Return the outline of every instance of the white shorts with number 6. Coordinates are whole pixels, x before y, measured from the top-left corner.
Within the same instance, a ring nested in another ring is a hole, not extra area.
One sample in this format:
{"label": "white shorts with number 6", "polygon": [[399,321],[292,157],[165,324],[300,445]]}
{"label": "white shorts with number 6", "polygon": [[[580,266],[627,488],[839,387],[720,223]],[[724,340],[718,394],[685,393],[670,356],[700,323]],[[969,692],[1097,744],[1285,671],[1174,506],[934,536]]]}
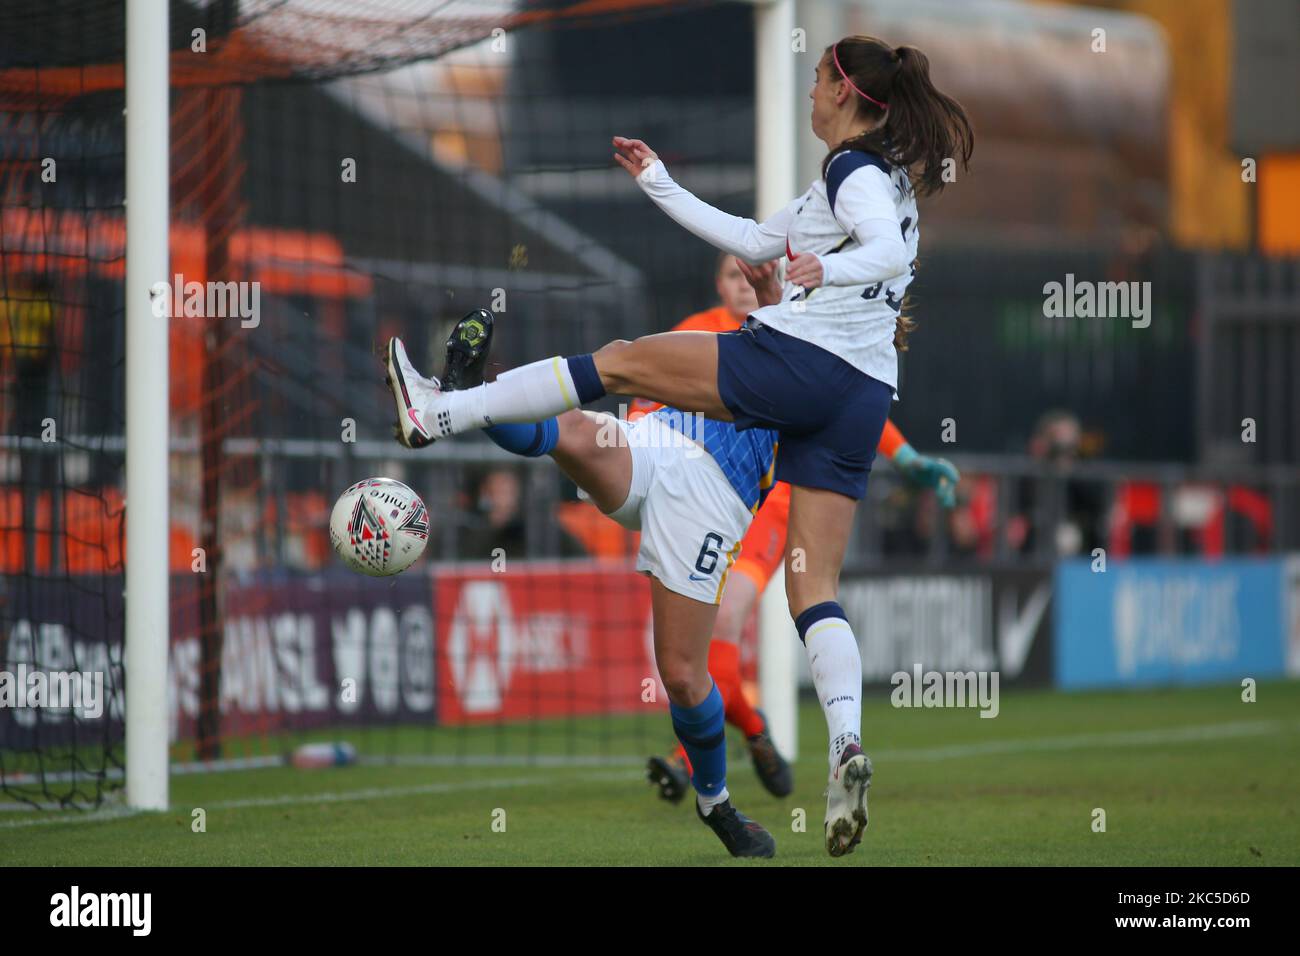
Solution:
{"label": "white shorts with number 6", "polygon": [[618,424],[632,452],[633,470],[628,499],[609,516],[628,529],[641,531],[636,570],[656,577],[667,589],[704,603],[719,604],[729,571],[738,554],[752,515],[709,453],[652,414],[630,424],[618,419]]}

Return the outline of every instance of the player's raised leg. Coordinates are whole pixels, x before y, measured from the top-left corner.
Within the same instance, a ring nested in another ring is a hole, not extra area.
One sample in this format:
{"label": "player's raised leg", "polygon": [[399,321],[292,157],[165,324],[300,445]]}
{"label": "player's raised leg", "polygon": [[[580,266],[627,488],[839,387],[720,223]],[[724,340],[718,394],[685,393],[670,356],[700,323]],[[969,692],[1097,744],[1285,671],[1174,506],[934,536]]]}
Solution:
{"label": "player's raised leg", "polygon": [[544,359],[501,374],[494,382],[457,390],[443,390],[437,380],[424,378],[425,387],[411,388],[412,376],[420,378],[407,359],[401,341],[393,338],[388,345],[389,384],[397,407],[401,441],[411,447],[421,447],[436,439],[496,424],[538,422],[597,400],[609,392],[632,394],[722,420],[730,420],[732,416],[717,394],[717,334],[705,332],[669,332],[644,337],[633,342],[615,341],[592,354]]}
{"label": "player's raised leg", "polygon": [[644,336],[634,341],[610,343],[593,354],[593,362],[605,391],[617,394],[628,394],[722,421],[732,421],[732,413],[723,402],[718,392],[718,334],[711,332],[680,331]]}
{"label": "player's raised leg", "polygon": [[[610,415],[574,410],[533,423],[503,423],[485,427],[484,432],[503,449],[524,457],[551,456],[563,472],[589,495],[597,507],[608,514],[618,509],[628,498],[633,472],[632,454],[616,420]],[[440,385],[444,392],[481,387],[495,331],[495,319],[489,311],[480,309],[466,315],[453,327],[446,344],[446,355]],[[407,365],[394,369],[410,389],[422,389],[425,395],[432,384]],[[399,340],[390,340],[389,354],[406,358]]]}
{"label": "player's raised leg", "polygon": [[562,471],[577,485],[585,491],[597,508],[607,514],[615,512],[627,499],[633,476],[633,457],[616,419],[612,415],[575,409],[558,417],[559,429],[556,446],[550,455]]}
{"label": "player's raised leg", "polygon": [[867,793],[872,773],[871,762],[861,749],[862,666],[858,642],[836,598],[839,575],[857,501],[834,492],[797,486],[793,487],[787,544],[787,596],[800,638],[804,642],[817,695],[827,722],[829,737],[829,776],[824,830],[828,852],[837,857],[852,851],[860,841],[868,822]]}

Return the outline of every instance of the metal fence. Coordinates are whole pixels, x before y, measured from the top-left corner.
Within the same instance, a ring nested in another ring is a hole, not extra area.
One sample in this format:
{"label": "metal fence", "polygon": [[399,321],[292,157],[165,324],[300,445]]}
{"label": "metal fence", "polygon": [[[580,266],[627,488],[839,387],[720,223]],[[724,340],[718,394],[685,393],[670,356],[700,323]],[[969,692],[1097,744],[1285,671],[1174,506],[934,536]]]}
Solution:
{"label": "metal fence", "polygon": [[1206,254],[1197,263],[1197,311],[1202,327],[1197,342],[1197,435],[1200,459],[1225,462],[1274,464],[1287,463],[1300,469],[1300,261]]}
{"label": "metal fence", "polygon": [[[874,569],[895,560],[943,565],[1039,566],[1056,558],[1104,552],[1107,560],[1142,554],[1250,555],[1300,550],[1300,470],[1286,466],[1152,464],[1094,460],[1052,461],[1024,456],[950,455],[963,473],[955,509],[943,510],[931,493],[911,488],[886,462],[878,461],[852,537],[847,565],[850,569]],[[227,439],[223,454],[246,461],[258,478],[254,491],[228,490],[220,513],[227,568],[235,574],[275,567],[314,571],[332,562],[327,543],[328,511],[338,493],[360,478],[383,474],[408,483],[424,497],[433,519],[428,557],[440,560],[487,560],[499,546],[511,558],[631,554],[636,539],[604,519],[548,459],[519,459],[478,436],[466,436],[413,452],[388,441]],[[183,485],[198,472],[198,441],[176,439],[172,445],[175,500],[185,501]],[[188,566],[188,550],[176,546],[199,515],[173,508],[173,562]],[[38,440],[5,438],[2,447],[32,456],[50,450]],[[587,531],[599,532],[604,543],[597,548]]]}
{"label": "metal fence", "polygon": [[[1019,278],[999,278],[937,257],[920,297],[923,326],[906,361],[897,421],[919,449],[952,457],[966,473],[959,508],[942,515],[928,496],[912,494],[880,463],[850,551],[850,565],[870,567],[903,555],[933,562],[1010,563],[1090,552],[1239,554],[1300,548],[1300,263],[1214,255],[1147,265],[1166,298],[1151,329],[1132,331],[1132,347],[1113,336],[1081,342],[1035,313],[1031,292],[1059,262],[1003,255]],[[423,493],[436,520],[430,555],[447,559],[484,557],[483,546],[497,540],[511,553],[532,557],[590,553],[594,534],[608,547],[624,547],[583,509],[578,492],[547,462],[523,463],[475,436],[413,454],[385,440],[389,410],[375,359],[366,347],[386,327],[405,332],[420,364],[434,370],[446,327],[461,309],[450,303],[431,316],[428,290],[409,271],[347,307],[337,339],[294,319],[312,304],[270,297],[259,334],[247,338],[252,365],[244,425],[224,441],[228,479],[221,494],[220,535],[232,571],[258,567],[317,567],[329,560],[324,528],[333,496],[362,476],[389,473]],[[113,567],[107,538],[120,531],[122,440],[104,423],[118,388],[101,392],[90,380],[67,376],[68,395],[100,395],[96,402],[60,400],[58,442],[14,435],[0,437],[0,478],[6,490],[7,573],[59,573],[80,537],[102,542],[103,571]],[[583,296],[520,288],[502,315],[502,366],[654,330],[641,295],[620,296],[630,285],[587,286]],[[198,436],[181,421],[173,439],[172,496],[174,563],[203,541],[200,486],[204,476]],[[1065,465],[1022,454],[1036,418],[1048,407],[1072,409],[1085,432],[1097,428],[1103,449],[1125,461],[1082,457]],[[1202,464],[1138,462],[1131,453],[1145,441],[1169,460],[1193,432]],[[941,444],[938,424],[947,413],[957,418],[959,443]],[[999,307],[999,288],[1024,308]],[[119,338],[101,350],[118,365]],[[598,307],[592,295],[604,288],[612,297]],[[959,308],[964,294],[983,311]],[[348,420],[356,426],[350,440],[340,434]],[[87,519],[108,527],[87,531]]]}

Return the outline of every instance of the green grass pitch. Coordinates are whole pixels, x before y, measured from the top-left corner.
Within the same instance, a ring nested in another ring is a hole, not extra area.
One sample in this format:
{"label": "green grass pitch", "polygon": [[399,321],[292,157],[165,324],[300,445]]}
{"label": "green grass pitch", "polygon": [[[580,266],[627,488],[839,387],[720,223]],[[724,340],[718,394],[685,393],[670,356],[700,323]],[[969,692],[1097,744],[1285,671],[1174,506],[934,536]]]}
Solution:
{"label": "green grass pitch", "polygon": [[[997,719],[981,719],[974,710],[894,710],[885,692],[869,692],[864,709],[865,745],[875,764],[870,829],[857,853],[832,861],[822,846],[825,731],[816,702],[802,704],[795,795],[779,801],[762,792],[743,754],[733,745],[729,783],[736,805],[772,830],[778,845],[774,861],[732,861],[685,803],[674,807],[656,798],[642,778],[640,755],[582,766],[507,765],[503,766],[368,765],[317,771],[277,768],[173,777],[170,812],[129,815],[113,808],[93,813],[6,812],[0,815],[0,865],[715,865],[1300,865],[1300,683],[1264,683],[1255,703],[1243,703],[1239,686],[1115,693],[1006,692]],[[206,832],[192,832],[193,808],[206,811]],[[1094,810],[1105,811],[1105,832],[1094,832]]]}

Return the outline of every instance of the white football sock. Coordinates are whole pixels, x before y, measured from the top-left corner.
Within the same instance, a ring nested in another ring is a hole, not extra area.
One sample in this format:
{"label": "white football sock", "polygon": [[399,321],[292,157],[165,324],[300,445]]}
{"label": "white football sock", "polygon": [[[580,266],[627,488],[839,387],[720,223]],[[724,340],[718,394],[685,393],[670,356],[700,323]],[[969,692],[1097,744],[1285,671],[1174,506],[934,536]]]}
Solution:
{"label": "white football sock", "polygon": [[862,678],[862,665],[858,643],[847,621],[842,618],[829,617],[818,621],[810,627],[805,635],[805,643],[814,685],[827,722],[830,741],[830,768],[836,770],[844,750],[849,744],[860,743]]}
{"label": "white football sock", "polygon": [[542,421],[579,406],[578,393],[565,358],[557,356],[526,365],[498,375],[496,381],[470,389],[446,393],[438,401],[450,412],[452,432],[456,434],[498,423],[529,423]]}
{"label": "white football sock", "polygon": [[696,795],[698,804],[703,815],[707,817],[711,812],[714,807],[729,799],[729,793],[725,785],[718,794],[711,797],[707,797],[697,792]]}

